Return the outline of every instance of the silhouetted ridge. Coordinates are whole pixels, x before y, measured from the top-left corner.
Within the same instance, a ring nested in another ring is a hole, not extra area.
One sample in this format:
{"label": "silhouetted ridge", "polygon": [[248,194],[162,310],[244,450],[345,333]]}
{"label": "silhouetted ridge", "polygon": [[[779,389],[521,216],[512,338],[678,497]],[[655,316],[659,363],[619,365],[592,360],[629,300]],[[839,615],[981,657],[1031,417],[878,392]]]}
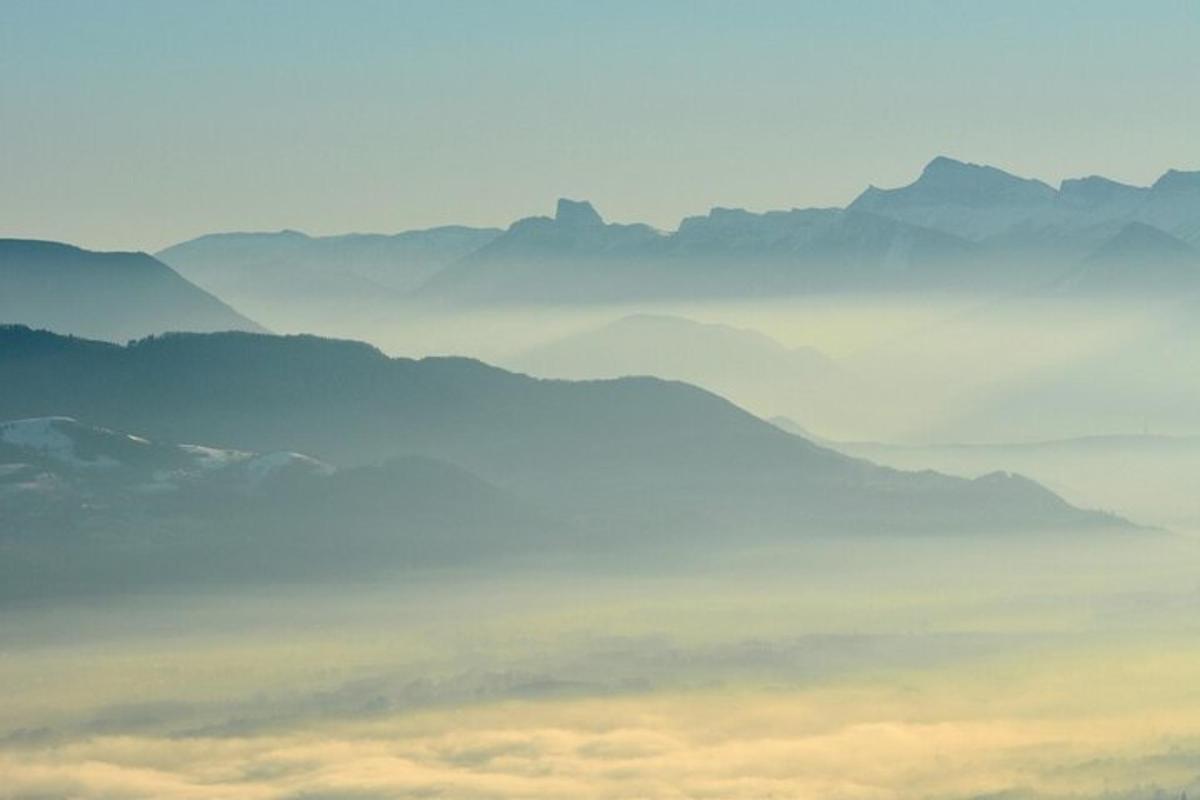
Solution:
{"label": "silhouetted ridge", "polygon": [[0,238],[0,320],[117,341],[169,330],[263,330],[216,298],[185,280],[163,263],[144,253],[115,252],[105,253],[94,252],[61,243]]}
{"label": "silhouetted ridge", "polygon": [[27,331],[0,330],[0,382],[16,389],[0,394],[0,419],[56,414],[165,441],[189,441],[260,452],[297,451],[342,466],[369,464],[397,456],[418,455],[454,463],[521,497],[606,530],[696,536],[740,529],[753,536],[825,530],[984,529],[1112,523],[1111,519],[1076,510],[1061,501],[1051,510],[1041,501],[1025,506],[1019,489],[978,516],[980,487],[969,481],[928,473],[902,473],[843,456],[788,434],[709,393],[689,385],[650,378],[576,382],[531,379],[466,359],[390,359],[364,345],[315,338],[230,334],[164,336],[98,352],[87,343],[61,338],[54,358],[29,358],[19,345],[30,338]]}
{"label": "silhouetted ridge", "polygon": [[292,304],[318,303],[323,307],[333,306],[347,313],[361,312],[363,307],[398,300],[441,270],[493,240],[502,231],[461,226],[447,226],[394,234],[354,234],[314,237],[292,230],[269,233],[214,233],[166,248],[158,256],[201,285],[269,317]]}
{"label": "silhouetted ridge", "polygon": [[122,431],[87,425],[66,417],[0,420],[0,582],[0,598],[125,591],[146,586],[246,582],[259,586],[276,579],[330,579],[432,563],[461,564],[570,545],[564,526],[502,490],[451,464],[420,456],[397,457],[379,465],[339,470],[303,454],[287,451],[263,453],[198,444],[173,444]]}
{"label": "silhouetted ridge", "polygon": [[1117,182],[1100,176],[1090,176],[1082,178],[1062,180],[1058,194],[1061,201],[1071,207],[1095,209],[1122,203],[1135,203],[1141,201],[1147,193],[1148,189]]}
{"label": "silhouetted ridge", "polygon": [[907,186],[889,190],[873,188],[854,201],[848,208],[871,211],[899,204],[930,204],[947,203],[971,207],[985,208],[990,206],[1031,202],[1040,203],[1053,201],[1055,190],[1041,181],[1018,177],[994,167],[967,163],[939,155],[928,163],[917,180]]}
{"label": "silhouetted ridge", "polygon": [[990,166],[937,155],[908,185],[887,189],[870,186],[846,208],[813,208],[759,213],[717,206],[706,215],[683,218],[675,232],[662,232],[646,224],[608,224],[588,201],[560,198],[552,215],[521,218],[502,231],[447,227],[388,236],[365,234],[316,238],[290,231],[273,234],[226,234],[207,236],[166,249],[160,254],[199,282],[263,314],[291,302],[339,315],[412,302],[461,304],[596,303],[651,299],[746,299],[832,292],[944,291],[978,293],[1041,291],[1050,275],[1063,274],[1127,223],[1138,221],[1200,246],[1200,173],[1169,170],[1151,187],[1130,186],[1098,175],[1064,179],[1058,188]]}
{"label": "silhouetted ridge", "polygon": [[1172,169],[1163,174],[1152,186],[1152,190],[1159,193],[1176,192],[1200,192],[1200,171],[1184,171]]}
{"label": "silhouetted ridge", "polygon": [[596,227],[604,225],[604,221],[588,201],[577,201],[561,198],[557,201],[555,221],[561,224],[579,227]]}

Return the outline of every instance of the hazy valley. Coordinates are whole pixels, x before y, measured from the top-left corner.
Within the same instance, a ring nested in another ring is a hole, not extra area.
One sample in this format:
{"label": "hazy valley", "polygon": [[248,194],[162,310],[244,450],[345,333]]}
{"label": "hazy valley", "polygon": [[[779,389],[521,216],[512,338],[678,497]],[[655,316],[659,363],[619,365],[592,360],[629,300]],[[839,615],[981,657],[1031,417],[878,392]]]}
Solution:
{"label": "hazy valley", "polygon": [[974,0],[967,2],[404,0],[0,0],[0,800],[1184,800],[1200,798],[1200,476],[1200,4],[1195,0]]}

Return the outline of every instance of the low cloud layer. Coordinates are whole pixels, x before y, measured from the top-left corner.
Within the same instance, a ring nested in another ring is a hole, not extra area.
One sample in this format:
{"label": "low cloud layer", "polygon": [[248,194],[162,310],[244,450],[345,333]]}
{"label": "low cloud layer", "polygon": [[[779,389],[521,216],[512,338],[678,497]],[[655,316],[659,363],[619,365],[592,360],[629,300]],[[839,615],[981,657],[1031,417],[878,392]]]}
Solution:
{"label": "low cloud layer", "polygon": [[962,719],[921,690],[883,692],[862,689],[811,693],[752,691],[504,703],[355,722],[321,724],[248,737],[95,736],[53,746],[12,747],[0,757],[1,797],[10,800],[56,797],[115,800],[315,800],[437,797],[470,800],[489,798],[809,798],[864,800],[913,797],[958,798],[998,795],[1050,797],[1152,797],[1156,787],[1178,792],[1200,776],[1200,742],[1167,735],[1188,729],[1194,709],[1132,714],[1106,713],[1054,719],[1018,715],[1003,719]]}
{"label": "low cloud layer", "polygon": [[[403,594],[345,600],[345,605],[232,601],[247,627],[217,635],[228,605],[164,606],[161,614],[97,612],[97,618],[122,617],[116,632],[75,610],[54,637],[46,614],[10,615],[0,667],[0,800],[380,800],[403,797],[454,800],[645,800],[786,798],[830,800],[1042,800],[1170,800],[1200,791],[1200,698],[1193,592],[1165,593],[1160,584],[1178,584],[1173,572],[1153,571],[1150,591],[1095,596],[1055,568],[1055,580],[1026,579],[1030,594],[1004,599],[976,581],[948,613],[945,599],[930,604],[866,570],[861,579],[872,587],[839,606],[814,578],[791,596],[760,580],[752,596],[739,582],[713,593],[672,583],[672,601],[626,580],[615,599],[598,585],[584,586],[586,615],[546,588],[532,610],[516,600],[471,624],[444,626],[428,611],[424,637],[406,617],[386,626],[375,615],[422,607]],[[852,630],[865,622],[888,632],[812,633],[818,613],[827,628]],[[889,617],[878,611],[884,597],[909,597],[908,603],[888,602]],[[300,626],[298,609],[313,609],[308,626]],[[703,638],[677,619],[705,625]]]}

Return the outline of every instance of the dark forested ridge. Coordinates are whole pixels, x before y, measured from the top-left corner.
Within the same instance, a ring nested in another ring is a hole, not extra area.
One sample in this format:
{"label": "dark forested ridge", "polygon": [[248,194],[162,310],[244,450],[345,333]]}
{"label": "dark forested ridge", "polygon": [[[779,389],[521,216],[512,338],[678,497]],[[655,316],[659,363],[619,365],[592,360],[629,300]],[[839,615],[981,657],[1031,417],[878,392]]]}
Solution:
{"label": "dark forested ridge", "polygon": [[453,463],[529,501],[602,527],[629,525],[681,531],[804,533],[830,527],[889,531],[913,527],[971,530],[1112,524],[1112,517],[1076,510],[1045,489],[1020,477],[999,474],[971,481],[927,472],[905,473],[844,456],[787,433],[696,387],[650,378],[576,382],[537,380],[462,358],[391,359],[366,344],[304,336],[282,337],[242,333],[165,335],[118,347],[13,326],[0,330],[0,382],[11,389],[0,395],[0,420],[57,414],[167,442],[192,442],[264,452],[293,449],[343,467],[375,464],[393,457],[419,455]]}

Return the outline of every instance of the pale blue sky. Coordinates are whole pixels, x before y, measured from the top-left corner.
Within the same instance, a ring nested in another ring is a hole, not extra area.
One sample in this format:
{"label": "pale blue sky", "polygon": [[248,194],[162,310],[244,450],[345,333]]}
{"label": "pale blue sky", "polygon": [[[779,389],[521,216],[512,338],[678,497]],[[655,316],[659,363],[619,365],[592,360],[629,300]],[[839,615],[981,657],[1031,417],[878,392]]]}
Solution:
{"label": "pale blue sky", "polygon": [[735,2],[336,2],[0,1],[0,235],[61,239],[99,248],[152,249],[211,230],[295,228],[317,233],[363,230],[392,231],[454,222],[503,225],[520,216],[550,212],[558,195],[590,198],[607,218],[674,228],[680,217],[723,204],[760,209],[848,203],[869,181],[884,186],[908,182],[933,155],[945,154],[1051,180],[1093,172],[1144,184],[1169,167],[1200,169],[1200,2]]}

